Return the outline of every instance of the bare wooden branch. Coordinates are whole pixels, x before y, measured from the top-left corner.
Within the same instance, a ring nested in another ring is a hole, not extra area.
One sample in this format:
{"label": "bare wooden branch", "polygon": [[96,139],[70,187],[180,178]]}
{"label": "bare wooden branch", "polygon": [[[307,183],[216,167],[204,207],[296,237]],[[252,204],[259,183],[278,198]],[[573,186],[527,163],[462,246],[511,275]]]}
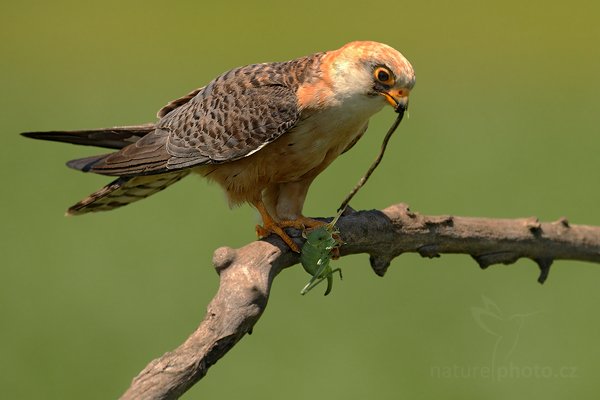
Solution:
{"label": "bare wooden branch", "polygon": [[[405,252],[417,252],[425,257],[438,257],[443,253],[459,253],[471,255],[482,269],[497,263],[510,264],[523,257],[533,259],[542,270],[538,280],[543,283],[554,260],[563,259],[600,262],[600,227],[570,225],[566,219],[541,224],[536,218],[512,219],[496,219],[446,216],[424,216],[410,211],[405,204],[398,204],[381,211],[376,210],[356,212],[340,218],[337,225],[346,244],[341,249],[341,255],[370,253],[371,266],[376,274],[383,277],[392,259]],[[266,307],[272,282],[280,271],[299,262],[298,255],[290,251],[279,238],[272,236],[265,240],[253,242],[237,250],[225,247],[216,250],[212,261],[220,277],[220,285],[217,293],[209,305],[204,319],[196,331],[178,348],[151,362],[134,380],[122,399],[176,399],[205,375],[208,369],[229,351],[257,322]],[[300,245],[302,240],[298,232],[295,238]]]}

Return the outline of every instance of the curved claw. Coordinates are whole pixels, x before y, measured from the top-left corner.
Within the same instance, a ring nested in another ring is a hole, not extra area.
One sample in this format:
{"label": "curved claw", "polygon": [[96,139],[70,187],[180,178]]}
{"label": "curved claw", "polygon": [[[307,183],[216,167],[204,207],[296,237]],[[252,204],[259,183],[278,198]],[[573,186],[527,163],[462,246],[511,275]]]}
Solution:
{"label": "curved claw", "polygon": [[279,222],[279,226],[284,227],[288,227],[298,229],[303,231],[306,229],[312,229],[327,225],[327,223],[325,222],[306,217],[301,216],[294,220],[286,220]]}
{"label": "curved claw", "polygon": [[256,231],[259,238],[263,238],[273,233],[277,235],[289,246],[291,250],[299,254],[301,251],[299,247],[287,233],[276,223],[273,220],[271,224],[264,221],[264,226],[256,225]]}
{"label": "curved claw", "polygon": [[280,222],[276,222],[269,214],[266,209],[262,201],[258,201],[254,203],[254,205],[260,214],[262,218],[263,222],[263,226],[257,225],[256,227],[256,231],[259,238],[265,237],[272,233],[277,235],[290,247],[292,251],[299,253],[301,251],[299,247],[292,239],[282,228],[290,226]]}

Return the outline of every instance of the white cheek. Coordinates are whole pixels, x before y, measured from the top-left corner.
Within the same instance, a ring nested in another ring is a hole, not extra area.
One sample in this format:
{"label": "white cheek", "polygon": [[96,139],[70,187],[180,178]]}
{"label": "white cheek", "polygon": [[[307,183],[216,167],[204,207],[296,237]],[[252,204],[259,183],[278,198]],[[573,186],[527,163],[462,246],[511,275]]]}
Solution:
{"label": "white cheek", "polygon": [[365,96],[369,91],[372,84],[372,78],[362,66],[358,66],[354,63],[343,61],[334,66],[335,75],[333,78],[334,91],[336,96],[341,101],[350,97]]}

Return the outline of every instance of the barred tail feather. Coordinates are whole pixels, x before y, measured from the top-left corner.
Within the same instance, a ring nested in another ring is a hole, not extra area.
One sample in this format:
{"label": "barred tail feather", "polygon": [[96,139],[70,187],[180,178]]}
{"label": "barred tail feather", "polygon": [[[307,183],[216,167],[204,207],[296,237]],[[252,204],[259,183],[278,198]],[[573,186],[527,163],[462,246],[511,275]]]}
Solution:
{"label": "barred tail feather", "polygon": [[105,158],[109,156],[114,153],[109,153],[107,154],[99,155],[82,158],[71,160],[66,163],[67,166],[71,168],[85,172],[89,172],[92,167],[97,163]]}
{"label": "barred tail feather", "polygon": [[93,193],[68,209],[66,216],[78,215],[90,212],[102,211],[106,211],[121,207],[131,203],[145,198],[162,190],[181,179],[189,173],[189,170],[153,175],[126,177],[121,177],[112,182],[101,189]]}

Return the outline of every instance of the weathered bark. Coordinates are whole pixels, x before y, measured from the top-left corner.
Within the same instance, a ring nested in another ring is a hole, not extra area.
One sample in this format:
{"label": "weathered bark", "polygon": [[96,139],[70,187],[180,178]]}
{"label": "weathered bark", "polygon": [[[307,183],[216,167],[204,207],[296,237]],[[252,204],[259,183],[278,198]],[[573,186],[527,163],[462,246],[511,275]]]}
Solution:
{"label": "weathered bark", "polygon": [[[336,225],[345,244],[341,249],[341,255],[368,253],[375,273],[383,277],[392,259],[405,252],[417,252],[425,257],[437,257],[443,253],[459,253],[471,255],[482,269],[497,263],[510,264],[523,257],[535,260],[541,271],[538,281],[543,284],[553,260],[563,259],[600,262],[600,227],[570,225],[565,218],[549,223],[540,223],[536,218],[512,219],[497,219],[445,216],[424,216],[410,211],[406,205],[398,204],[381,211],[376,210],[356,212],[340,218]],[[134,380],[122,399],[174,399],[179,397],[206,374],[207,370],[230,350],[256,323],[265,309],[273,280],[282,270],[299,262],[299,256],[288,249],[279,238],[272,236],[265,240],[253,242],[237,250],[225,247],[216,250],[212,261],[220,277],[220,286],[197,330],[178,348],[151,362]],[[299,233],[295,239],[301,244]]]}

